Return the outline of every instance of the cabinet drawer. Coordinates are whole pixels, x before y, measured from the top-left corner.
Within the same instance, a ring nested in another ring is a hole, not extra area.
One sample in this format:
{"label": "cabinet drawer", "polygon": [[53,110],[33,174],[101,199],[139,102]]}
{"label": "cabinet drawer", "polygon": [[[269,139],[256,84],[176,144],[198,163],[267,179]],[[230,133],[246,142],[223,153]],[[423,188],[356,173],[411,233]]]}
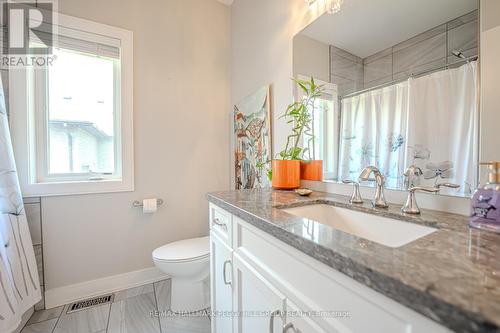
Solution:
{"label": "cabinet drawer", "polygon": [[302,311],[320,311],[327,314],[314,318],[314,322],[324,330],[328,332],[368,332],[407,333],[448,332],[450,331],[410,309],[363,285],[343,274],[325,265],[243,221],[234,216],[234,252],[243,258],[272,283],[292,302]]}
{"label": "cabinet drawer", "polygon": [[210,203],[209,208],[210,212],[209,216],[210,220],[210,229],[220,237],[224,242],[228,246],[232,248],[232,216],[230,213],[215,205]]}

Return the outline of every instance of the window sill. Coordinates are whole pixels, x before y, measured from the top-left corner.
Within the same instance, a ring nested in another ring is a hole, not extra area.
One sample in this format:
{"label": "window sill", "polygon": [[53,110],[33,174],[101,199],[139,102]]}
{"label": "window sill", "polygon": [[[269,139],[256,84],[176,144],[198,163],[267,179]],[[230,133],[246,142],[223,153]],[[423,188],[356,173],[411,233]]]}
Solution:
{"label": "window sill", "polygon": [[108,180],[86,181],[63,182],[27,184],[22,187],[22,191],[23,197],[37,197],[60,196],[91,194],[111,193],[120,192],[131,192],[135,190],[133,179],[125,180]]}

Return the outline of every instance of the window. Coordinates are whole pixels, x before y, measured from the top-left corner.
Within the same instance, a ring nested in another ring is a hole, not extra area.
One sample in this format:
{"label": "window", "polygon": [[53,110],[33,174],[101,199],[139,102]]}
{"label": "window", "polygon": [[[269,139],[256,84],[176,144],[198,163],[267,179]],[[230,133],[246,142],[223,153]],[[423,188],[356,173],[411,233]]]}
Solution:
{"label": "window", "polygon": [[74,178],[80,178],[84,179],[109,176],[120,177],[115,160],[119,137],[114,135],[115,128],[119,125],[114,123],[119,111],[115,94],[119,92],[119,82],[115,82],[115,78],[120,74],[114,72],[119,70],[119,60],[101,57],[87,53],[79,53],[59,47],[53,52],[57,57],[57,61],[40,74],[44,76],[42,83],[35,88],[35,94],[46,94],[46,120],[43,124],[44,128],[38,130],[47,134],[37,143],[41,145],[40,150],[47,149],[47,158],[42,160],[43,165],[39,166],[40,179],[47,181]]}
{"label": "window", "polygon": [[308,149],[308,154],[311,159],[316,160],[324,160],[326,156],[325,146],[326,142],[326,130],[325,126],[327,117],[329,112],[333,112],[333,101],[323,96],[316,99],[312,107],[308,109],[312,119],[312,124],[311,133],[304,133],[304,140]]}
{"label": "window", "polygon": [[[45,38],[51,38],[54,44],[53,55],[55,59],[52,64],[44,67],[27,68],[13,80],[25,80],[26,100],[24,111],[28,126],[16,121],[14,132],[26,130],[28,139],[16,145],[16,138],[22,141],[22,136],[14,135],[14,145],[20,158],[19,168],[23,195],[53,195],[83,193],[125,191],[133,190],[132,77],[132,39],[131,32],[63,15],[58,15],[59,24],[54,35],[42,32],[31,38],[30,43],[35,47]],[[23,143],[28,147],[23,152]]]}
{"label": "window", "polygon": [[[315,80],[316,83],[323,86],[323,94],[315,100],[314,107],[309,108],[312,120],[312,130],[310,134],[305,133],[304,138],[305,144],[309,150],[305,157],[318,160],[323,160],[324,178],[326,180],[334,178],[336,173],[336,169],[333,164],[334,158],[338,152],[338,139],[335,134],[338,132],[339,120],[339,112],[336,108],[336,101],[338,97],[336,85],[316,79]],[[299,74],[298,78],[302,80],[310,80],[310,78]],[[298,91],[298,98],[300,98],[301,91]]]}

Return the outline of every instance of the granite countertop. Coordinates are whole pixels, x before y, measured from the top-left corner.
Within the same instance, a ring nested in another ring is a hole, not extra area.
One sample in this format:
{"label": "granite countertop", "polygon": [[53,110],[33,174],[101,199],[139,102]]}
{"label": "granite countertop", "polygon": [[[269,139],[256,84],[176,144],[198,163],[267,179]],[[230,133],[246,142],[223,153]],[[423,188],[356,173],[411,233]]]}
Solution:
{"label": "granite countertop", "polygon": [[[269,234],[342,273],[456,332],[500,332],[500,235],[468,228],[468,217],[423,209],[420,216],[401,214],[400,205],[391,205],[389,209],[375,209],[368,203],[359,206],[349,205],[347,197],[315,191],[310,197],[301,197],[292,192],[268,190],[244,190],[210,193],[206,196],[209,201],[239,217]],[[398,248],[390,248],[317,223],[318,233],[310,234],[304,231],[302,218],[289,214],[279,209],[305,205],[323,203],[437,228],[436,232]]]}

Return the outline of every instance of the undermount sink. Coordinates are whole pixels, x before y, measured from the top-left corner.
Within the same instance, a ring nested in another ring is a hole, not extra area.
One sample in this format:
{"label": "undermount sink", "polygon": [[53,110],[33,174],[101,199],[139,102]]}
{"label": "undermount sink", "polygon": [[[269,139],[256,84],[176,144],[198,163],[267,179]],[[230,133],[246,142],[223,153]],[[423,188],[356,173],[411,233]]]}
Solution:
{"label": "undermount sink", "polygon": [[396,248],[405,245],[430,234],[436,231],[436,229],[429,227],[370,214],[325,204],[319,204],[283,209],[284,212],[320,223],[342,231],[389,247]]}

